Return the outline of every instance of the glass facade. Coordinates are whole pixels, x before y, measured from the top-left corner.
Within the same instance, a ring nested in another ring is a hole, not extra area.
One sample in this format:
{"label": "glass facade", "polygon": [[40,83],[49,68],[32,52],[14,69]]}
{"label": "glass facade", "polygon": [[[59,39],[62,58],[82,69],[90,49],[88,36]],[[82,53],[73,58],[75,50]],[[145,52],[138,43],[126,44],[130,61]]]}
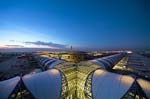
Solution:
{"label": "glass facade", "polygon": [[[73,63],[67,62],[65,63],[56,65],[55,68],[59,69],[62,73],[63,72],[66,77],[66,79],[68,86],[68,93],[67,97],[62,98],[62,99],[66,98],[64,99],[72,99],[76,97],[76,79],[77,75],[76,70],[76,65]],[[62,92],[67,89],[63,88],[62,87]]]}
{"label": "glass facade", "polygon": [[124,70],[125,68],[126,63],[127,65],[128,59],[129,58],[125,57],[121,59],[113,68],[113,69],[120,70]]}
{"label": "glass facade", "polygon": [[[90,73],[88,77],[87,76],[84,89],[85,97],[88,99],[92,99],[92,76],[94,76]],[[92,71],[92,73],[93,73],[93,72]]]}
{"label": "glass facade", "polygon": [[11,99],[36,99],[34,97],[28,90],[25,86],[23,82],[21,80],[17,85],[16,87],[9,97]]}
{"label": "glass facade", "polygon": [[[60,99],[93,99],[92,92],[92,78],[94,73],[97,69],[102,70],[101,66],[100,66],[89,61],[82,62],[78,63],[66,62],[60,63],[54,66],[55,69],[59,70],[59,71],[61,75],[61,88]],[[123,71],[130,69],[127,67],[126,66],[127,63],[128,65],[129,57],[125,57],[121,56],[119,58],[99,59],[95,60],[98,62],[99,62],[108,68],[112,68],[113,66],[113,70],[125,70]],[[135,81],[128,90],[127,92],[125,91],[121,97],[123,97],[120,99],[148,99],[148,98],[143,91],[143,90],[137,82],[136,79]],[[22,80],[21,79],[9,97],[11,99],[34,99],[34,97],[28,89],[24,84]],[[47,67],[57,60],[51,60],[51,61],[47,59],[41,59],[42,61],[45,60],[43,64],[42,64],[44,68],[44,63],[47,63],[46,66]],[[46,70],[50,69],[48,68],[44,69]],[[134,61],[133,59],[130,61]],[[113,72],[115,71],[110,71]],[[107,71],[106,69],[105,71]],[[127,79],[126,80],[127,82]],[[107,86],[106,87],[107,89]]]}
{"label": "glass facade", "polygon": [[86,79],[91,72],[101,67],[90,62],[82,62],[78,64],[77,71],[77,95],[78,99],[87,99],[87,97],[85,95],[84,90]]}
{"label": "glass facade", "polygon": [[137,82],[135,81],[132,86],[128,91],[121,99],[148,99],[148,96],[147,98],[145,94]]}
{"label": "glass facade", "polygon": [[66,78],[64,74],[63,73],[61,74],[62,78],[62,84],[61,95],[60,99],[65,99],[68,95],[68,83]]}
{"label": "glass facade", "polygon": [[[131,86],[126,93],[124,93],[123,97],[120,98],[122,99],[149,99],[146,95],[142,88],[140,87],[139,83],[135,80],[133,84]],[[93,75],[96,70],[92,72],[91,72],[86,79],[84,90],[85,95],[85,99],[93,99],[92,92],[92,79]]]}
{"label": "glass facade", "polygon": [[[100,66],[94,64],[90,62],[82,62],[78,64],[68,62],[64,62],[66,63],[59,64],[55,66],[55,68],[60,70],[65,75],[68,86],[67,98],[66,96],[65,99],[87,99],[87,97],[85,97],[84,88],[86,79],[91,72],[100,67]],[[65,89],[66,91],[66,88],[62,88],[62,94]],[[63,85],[63,83],[66,83],[64,82],[62,82],[62,87]],[[62,96],[61,99],[64,99]]]}

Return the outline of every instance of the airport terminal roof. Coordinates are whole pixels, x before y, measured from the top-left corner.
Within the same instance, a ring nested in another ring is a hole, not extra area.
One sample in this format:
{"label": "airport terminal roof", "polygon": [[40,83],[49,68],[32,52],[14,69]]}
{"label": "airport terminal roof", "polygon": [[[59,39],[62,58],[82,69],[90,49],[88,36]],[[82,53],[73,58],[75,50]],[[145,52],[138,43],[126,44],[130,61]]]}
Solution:
{"label": "airport terminal roof", "polygon": [[43,72],[35,74],[29,75],[27,75],[23,77],[23,81],[28,90],[29,90],[36,99],[59,99],[59,98],[61,94],[61,75],[59,71],[55,69],[50,69],[50,70]]}
{"label": "airport terminal roof", "polygon": [[56,60],[56,61],[49,65],[48,68],[52,68],[57,65],[65,62],[66,61],[60,60]]}
{"label": "airport terminal roof", "polygon": [[20,77],[19,76],[3,81],[0,82],[0,99],[8,99],[10,95],[13,91],[17,85],[20,80]]}
{"label": "airport terminal roof", "polygon": [[126,56],[128,59],[126,66],[126,67],[131,68],[135,70],[146,71],[150,71],[150,59],[138,54],[132,53],[133,54],[129,54]]}
{"label": "airport terminal roof", "polygon": [[93,94],[92,92],[93,99],[112,99],[113,96],[113,99],[119,99],[124,96],[124,95],[129,89],[132,85],[134,81],[134,79],[133,78],[129,76],[121,75],[113,73],[107,72],[105,70],[99,70],[101,69],[96,70],[93,74],[92,79],[92,90]]}
{"label": "airport terminal roof", "polygon": [[21,80],[19,76],[12,78],[8,80],[2,81],[0,83],[0,99],[8,99],[9,97],[15,89],[16,87],[19,83],[20,81],[22,84],[22,81],[29,92],[31,92],[32,95],[37,99],[50,99],[48,98],[55,99],[59,99],[61,94],[62,82],[62,75],[63,75],[59,70],[55,69],[50,69],[44,72],[32,74],[29,74],[22,77],[22,80]]}
{"label": "airport terminal roof", "polygon": [[120,59],[124,57],[124,54],[114,54],[116,55],[112,55],[100,58],[92,60],[90,60],[91,62],[96,64],[102,67],[102,68],[109,69],[107,68],[112,68],[115,64],[119,62]]}
{"label": "airport terminal roof", "polygon": [[96,60],[90,60],[89,62],[96,64],[99,66],[101,66],[99,67],[105,69],[105,65],[102,63]]}
{"label": "airport terminal roof", "polygon": [[57,60],[55,59],[51,59],[44,64],[46,66],[50,64],[55,61]]}
{"label": "airport terminal roof", "polygon": [[53,58],[46,57],[40,56],[36,57],[36,59],[45,67],[49,68],[53,68],[55,65],[65,62],[64,60],[61,60]]}
{"label": "airport terminal roof", "polygon": [[143,79],[137,79],[137,81],[143,90],[146,94],[146,96],[150,99],[150,81],[147,81]]}

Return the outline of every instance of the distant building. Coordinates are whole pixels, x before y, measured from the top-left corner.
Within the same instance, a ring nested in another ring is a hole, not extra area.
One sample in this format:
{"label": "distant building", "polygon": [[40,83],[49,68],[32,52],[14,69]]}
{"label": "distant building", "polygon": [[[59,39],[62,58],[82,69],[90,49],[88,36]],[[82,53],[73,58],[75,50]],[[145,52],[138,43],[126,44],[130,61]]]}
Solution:
{"label": "distant building", "polygon": [[75,63],[86,60],[89,56],[86,52],[74,51],[70,51],[66,52],[62,52],[48,53],[35,53],[38,55],[47,57],[60,59],[70,62],[75,62]]}
{"label": "distant building", "polygon": [[69,62],[76,62],[74,63],[78,62],[83,61],[86,59],[87,55],[85,52],[70,52],[66,53],[61,53],[60,57],[62,57],[60,58]]}

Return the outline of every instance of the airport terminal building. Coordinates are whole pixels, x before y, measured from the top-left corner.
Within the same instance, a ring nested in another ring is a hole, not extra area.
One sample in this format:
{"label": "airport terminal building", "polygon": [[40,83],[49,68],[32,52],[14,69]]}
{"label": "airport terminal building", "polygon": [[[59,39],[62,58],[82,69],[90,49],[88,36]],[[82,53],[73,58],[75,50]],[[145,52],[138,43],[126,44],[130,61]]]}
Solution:
{"label": "airport terminal building", "polygon": [[[150,66],[148,61],[149,59],[143,57],[136,54],[129,54],[122,53],[120,54],[116,54],[100,58],[87,61],[83,61],[79,63],[66,62],[66,61],[58,59],[45,57],[41,56],[36,56],[34,57],[39,63],[42,67],[44,71],[26,75],[22,76],[17,76],[0,82],[0,95],[0,99],[150,99],[150,80],[148,79],[150,70]],[[137,64],[143,64],[144,63],[143,68],[146,68],[143,73],[142,65]],[[135,66],[131,65],[134,63]],[[121,72],[126,71],[123,73]]]}

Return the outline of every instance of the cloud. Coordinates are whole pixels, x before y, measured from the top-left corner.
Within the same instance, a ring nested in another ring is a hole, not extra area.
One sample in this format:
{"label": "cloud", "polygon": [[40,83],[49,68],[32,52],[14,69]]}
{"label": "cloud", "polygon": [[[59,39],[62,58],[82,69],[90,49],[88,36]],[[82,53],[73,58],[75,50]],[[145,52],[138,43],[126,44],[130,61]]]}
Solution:
{"label": "cloud", "polygon": [[50,47],[64,49],[62,48],[67,48],[68,45],[59,44],[50,42],[46,42],[40,41],[32,42],[26,41],[28,42],[22,42],[25,43],[27,45],[31,45],[44,46]]}
{"label": "cloud", "polygon": [[5,45],[5,47],[12,48],[24,48],[24,46],[20,45]]}
{"label": "cloud", "polygon": [[14,43],[18,42],[16,43],[22,43],[22,41],[15,40],[11,39],[13,40],[9,40],[9,42],[16,42]]}
{"label": "cloud", "polygon": [[15,42],[15,40],[8,40],[11,42]]}

